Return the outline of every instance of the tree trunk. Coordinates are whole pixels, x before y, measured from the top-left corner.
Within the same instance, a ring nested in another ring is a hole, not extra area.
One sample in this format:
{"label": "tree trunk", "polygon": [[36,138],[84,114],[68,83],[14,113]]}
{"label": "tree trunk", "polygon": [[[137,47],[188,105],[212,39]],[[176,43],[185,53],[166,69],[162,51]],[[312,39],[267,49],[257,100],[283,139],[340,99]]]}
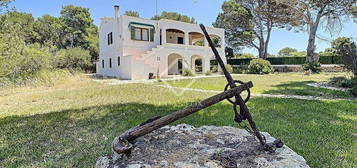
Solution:
{"label": "tree trunk", "polygon": [[315,24],[313,24],[310,28],[308,43],[307,49],[307,53],[306,62],[309,63],[313,63],[318,62],[318,57],[316,53],[315,52],[316,47],[315,44],[316,35],[317,29],[317,25]]}
{"label": "tree trunk", "polygon": [[268,47],[270,39],[271,34],[271,30],[272,30],[271,26],[268,26],[267,30],[267,34],[266,41],[264,43],[264,51],[262,59],[263,57],[263,59],[267,59],[268,53]]}
{"label": "tree trunk", "polygon": [[317,55],[315,52],[316,49],[315,42],[317,30],[320,22],[321,16],[322,18],[322,13],[324,10],[324,8],[322,8],[318,13],[316,17],[316,19],[314,23],[313,20],[310,24],[309,31],[309,36],[307,49],[307,53],[306,62],[309,63],[315,63],[319,61],[318,53]]}

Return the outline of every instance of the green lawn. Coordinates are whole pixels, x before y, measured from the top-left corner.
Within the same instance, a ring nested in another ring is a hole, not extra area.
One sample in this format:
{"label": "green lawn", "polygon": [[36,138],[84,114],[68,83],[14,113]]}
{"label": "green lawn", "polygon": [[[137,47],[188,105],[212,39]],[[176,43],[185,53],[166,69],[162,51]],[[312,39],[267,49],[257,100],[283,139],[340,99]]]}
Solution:
{"label": "green lawn", "polygon": [[[57,84],[53,87],[32,89],[20,89],[9,91],[2,90],[0,97],[0,167],[93,167],[97,158],[111,152],[111,143],[114,138],[125,130],[142,122],[151,117],[170,113],[211,95],[211,93],[193,92],[189,91],[184,92],[182,96],[178,96],[168,89],[144,84],[131,84],[111,86],[92,82],[86,79],[82,79],[66,83]],[[312,101],[291,99],[269,98],[262,98],[254,97],[248,104],[260,129],[268,132],[274,136],[281,139],[290,147],[305,158],[311,167],[354,167],[357,163],[357,101]],[[208,125],[222,125],[237,126],[233,121],[233,114],[230,104],[222,102],[182,120],[177,123],[187,123],[195,126]],[[272,81],[278,81],[272,78],[268,78]],[[265,76],[256,76],[257,79]]]}
{"label": "green lawn", "polygon": [[[240,80],[244,82],[252,81],[255,86],[251,89],[252,93],[267,94],[279,94],[292,95],[315,96],[320,96],[326,98],[348,98],[352,97],[350,94],[342,91],[336,91],[328,89],[312,87],[305,84],[324,81],[328,81],[331,77],[346,76],[350,75],[346,73],[325,73],[310,75],[304,75],[301,73],[278,73],[280,74],[261,75],[243,74],[235,75],[233,76],[235,80]],[[221,91],[227,83],[225,77],[219,77],[215,78],[210,78],[192,79],[184,80],[170,81],[165,84],[177,87],[187,87],[199,89],[210,90],[216,90]],[[191,86],[191,84],[194,79],[194,82]]]}

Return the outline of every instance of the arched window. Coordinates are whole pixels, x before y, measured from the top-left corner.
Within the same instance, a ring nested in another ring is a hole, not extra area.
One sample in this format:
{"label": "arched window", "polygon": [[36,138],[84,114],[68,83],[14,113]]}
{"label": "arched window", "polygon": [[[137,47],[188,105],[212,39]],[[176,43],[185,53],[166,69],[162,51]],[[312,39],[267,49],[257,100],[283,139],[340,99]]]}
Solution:
{"label": "arched window", "polygon": [[109,67],[112,68],[112,60],[113,59],[109,58]]}
{"label": "arched window", "polygon": [[105,67],[104,62],[104,60],[102,60],[102,68],[104,68]]}

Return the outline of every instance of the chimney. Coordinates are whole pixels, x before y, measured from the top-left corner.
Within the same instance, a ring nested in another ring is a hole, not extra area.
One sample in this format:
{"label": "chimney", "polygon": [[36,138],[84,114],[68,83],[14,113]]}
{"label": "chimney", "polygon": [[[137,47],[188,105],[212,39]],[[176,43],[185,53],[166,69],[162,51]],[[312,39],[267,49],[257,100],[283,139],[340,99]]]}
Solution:
{"label": "chimney", "polygon": [[114,6],[115,14],[115,18],[119,18],[120,14],[120,7],[117,5]]}

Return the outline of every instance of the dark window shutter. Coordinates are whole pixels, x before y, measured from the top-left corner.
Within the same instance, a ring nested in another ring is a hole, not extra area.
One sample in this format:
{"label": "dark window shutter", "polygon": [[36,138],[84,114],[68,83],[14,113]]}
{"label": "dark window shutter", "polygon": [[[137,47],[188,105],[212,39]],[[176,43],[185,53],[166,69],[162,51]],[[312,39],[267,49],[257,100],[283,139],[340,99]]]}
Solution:
{"label": "dark window shutter", "polygon": [[135,40],[135,27],[131,26],[131,39],[134,40]]}
{"label": "dark window shutter", "polygon": [[154,41],[154,36],[155,32],[154,29],[150,29],[150,41]]}

